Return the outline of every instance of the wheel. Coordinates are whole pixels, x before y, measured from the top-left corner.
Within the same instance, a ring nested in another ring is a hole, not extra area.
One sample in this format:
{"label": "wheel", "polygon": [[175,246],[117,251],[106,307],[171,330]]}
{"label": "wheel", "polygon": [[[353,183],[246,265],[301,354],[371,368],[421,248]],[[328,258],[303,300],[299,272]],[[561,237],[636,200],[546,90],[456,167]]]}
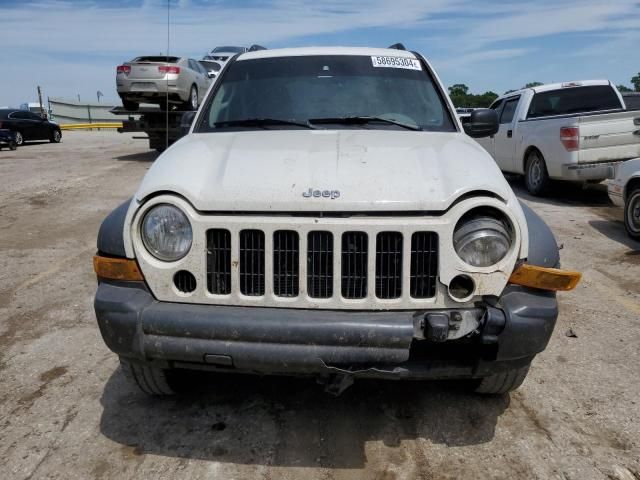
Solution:
{"label": "wheel", "polygon": [[525,184],[528,191],[533,195],[538,196],[544,193],[549,188],[551,181],[548,174],[544,158],[542,156],[537,150],[533,150],[529,154],[526,161],[525,170]]}
{"label": "wheel", "polygon": [[149,395],[162,396],[175,394],[175,392],[169,383],[167,375],[168,370],[131,361],[120,356],[120,365],[126,377],[134,381],[141,391]]}
{"label": "wheel", "polygon": [[9,149],[13,151],[17,150],[17,145],[15,141],[10,141],[9,144]]}
{"label": "wheel", "polygon": [[20,146],[24,144],[24,139],[21,133],[22,132],[15,132],[14,137],[16,145]]}
{"label": "wheel", "polygon": [[55,129],[52,133],[50,138],[50,142],[53,143],[59,143],[61,140],[61,131],[57,129]]}
{"label": "wheel", "polygon": [[530,363],[522,367],[495,374],[481,379],[474,385],[474,392],[482,394],[502,394],[507,393],[516,389],[522,384],[530,368]]}
{"label": "wheel", "polygon": [[629,236],[636,240],[640,240],[640,185],[633,187],[629,193],[625,202],[624,219],[625,227]]}
{"label": "wheel", "polygon": [[190,91],[189,98],[185,105],[186,109],[189,110],[197,110],[199,102],[198,101],[198,91],[196,85],[192,85]]}
{"label": "wheel", "polygon": [[122,98],[122,103],[125,110],[130,111],[135,111],[139,109],[139,103],[123,99]]}

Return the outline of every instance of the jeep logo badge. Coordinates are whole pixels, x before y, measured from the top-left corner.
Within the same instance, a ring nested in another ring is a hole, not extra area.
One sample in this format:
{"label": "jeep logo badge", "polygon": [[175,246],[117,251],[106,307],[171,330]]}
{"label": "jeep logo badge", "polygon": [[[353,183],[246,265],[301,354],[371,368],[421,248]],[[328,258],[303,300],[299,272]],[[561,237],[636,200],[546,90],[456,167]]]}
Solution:
{"label": "jeep logo badge", "polygon": [[309,187],[308,191],[303,192],[302,195],[303,197],[308,198],[314,197],[319,198],[321,197],[326,198],[335,199],[340,197],[340,190],[322,190],[310,188]]}

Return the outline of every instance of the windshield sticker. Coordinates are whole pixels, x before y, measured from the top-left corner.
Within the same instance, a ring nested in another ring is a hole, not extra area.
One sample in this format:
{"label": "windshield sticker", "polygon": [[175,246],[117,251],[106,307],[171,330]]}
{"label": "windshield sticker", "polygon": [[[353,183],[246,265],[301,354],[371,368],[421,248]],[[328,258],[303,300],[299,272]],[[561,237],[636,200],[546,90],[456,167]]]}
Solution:
{"label": "windshield sticker", "polygon": [[421,65],[418,60],[404,57],[378,56],[372,56],[372,63],[373,67],[379,67],[396,68],[416,70],[421,70]]}

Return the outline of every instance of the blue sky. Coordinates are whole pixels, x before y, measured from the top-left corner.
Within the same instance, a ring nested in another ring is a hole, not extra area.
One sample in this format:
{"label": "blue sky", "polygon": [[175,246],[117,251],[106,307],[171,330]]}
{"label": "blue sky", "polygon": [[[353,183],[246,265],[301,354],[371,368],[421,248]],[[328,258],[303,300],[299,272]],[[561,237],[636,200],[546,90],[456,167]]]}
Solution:
{"label": "blue sky", "polygon": [[[387,46],[398,41],[427,55],[446,85],[465,82],[474,93],[490,90],[500,93],[532,81],[550,82],[607,77],[615,82],[628,84],[631,77],[640,71],[640,0],[593,1],[589,0],[486,1],[474,0],[210,0],[171,0],[170,53],[200,58],[207,50],[222,44],[248,45],[258,43],[269,47],[326,45]],[[137,55],[165,53],[167,48],[166,0],[0,0],[0,106],[36,100],[36,85],[42,86],[45,96],[75,98],[79,94],[83,100],[95,100],[97,90],[103,91],[106,100],[116,100],[115,66]]]}

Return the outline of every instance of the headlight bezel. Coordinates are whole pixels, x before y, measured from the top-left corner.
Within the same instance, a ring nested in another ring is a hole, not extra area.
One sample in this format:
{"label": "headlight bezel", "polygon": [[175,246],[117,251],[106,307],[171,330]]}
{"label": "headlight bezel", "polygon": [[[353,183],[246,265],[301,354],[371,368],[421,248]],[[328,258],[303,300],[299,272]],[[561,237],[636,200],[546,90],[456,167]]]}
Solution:
{"label": "headlight bezel", "polygon": [[[498,266],[509,257],[516,245],[517,239],[512,221],[505,213],[493,207],[485,206],[479,206],[469,210],[459,218],[453,230],[452,239],[453,249],[460,260],[466,265],[473,269],[486,269]],[[464,255],[464,249],[477,242],[489,242],[492,238],[497,242],[503,241],[503,248],[489,261],[473,261],[471,255]]]}
{"label": "headlight bezel", "polygon": [[[141,217],[139,224],[139,233],[140,239],[147,253],[155,259],[168,263],[174,263],[186,257],[192,249],[194,237],[193,234],[193,227],[188,215],[179,206],[169,203],[159,203],[151,206],[145,211]],[[161,251],[155,247],[149,239],[148,231],[146,231],[148,221],[152,214],[163,208],[168,208],[173,210],[184,222],[187,227],[189,232],[187,246],[177,254],[173,255]]]}

